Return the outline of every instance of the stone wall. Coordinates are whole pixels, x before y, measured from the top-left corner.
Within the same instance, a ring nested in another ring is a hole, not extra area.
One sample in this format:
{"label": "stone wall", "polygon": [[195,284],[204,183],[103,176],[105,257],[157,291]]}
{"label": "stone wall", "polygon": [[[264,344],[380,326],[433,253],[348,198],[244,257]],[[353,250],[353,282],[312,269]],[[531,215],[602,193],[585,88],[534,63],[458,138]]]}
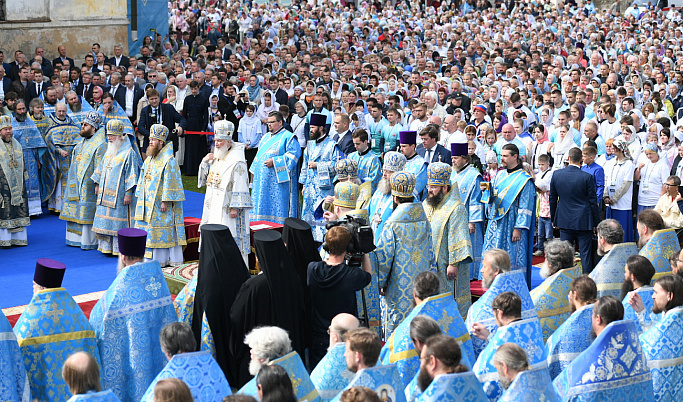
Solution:
{"label": "stone wall", "polygon": [[113,54],[113,46],[120,43],[127,54],[128,39],[127,0],[27,0],[15,1],[6,1],[7,21],[0,23],[0,47],[5,53],[5,62],[13,61],[14,50],[21,50],[29,57],[33,57],[35,48],[39,46],[44,48],[46,57],[51,60],[58,56],[57,47],[62,44],[66,47],[68,56],[74,59],[77,65],[81,64],[86,53],[91,50],[92,43],[99,42],[103,51],[108,57]]}

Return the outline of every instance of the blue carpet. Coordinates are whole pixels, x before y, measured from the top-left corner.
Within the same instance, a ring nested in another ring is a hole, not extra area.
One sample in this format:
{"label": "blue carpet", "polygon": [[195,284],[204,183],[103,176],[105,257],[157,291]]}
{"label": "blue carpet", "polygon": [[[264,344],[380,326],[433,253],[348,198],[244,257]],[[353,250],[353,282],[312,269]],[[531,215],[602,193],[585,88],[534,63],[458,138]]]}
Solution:
{"label": "blue carpet", "polygon": [[[65,234],[66,222],[58,218],[58,216],[45,211],[39,218],[31,220],[31,224],[28,228],[28,246],[0,250],[1,267],[0,276],[4,288],[0,293],[0,308],[8,308],[29,303],[32,296],[32,283],[36,259],[41,258],[51,258],[65,263],[67,267],[63,285],[73,296],[107,289],[115,278],[117,262],[116,258],[106,256],[96,250],[87,251],[65,245]],[[184,216],[201,217],[204,195],[196,192],[186,191],[186,200],[184,204]]]}

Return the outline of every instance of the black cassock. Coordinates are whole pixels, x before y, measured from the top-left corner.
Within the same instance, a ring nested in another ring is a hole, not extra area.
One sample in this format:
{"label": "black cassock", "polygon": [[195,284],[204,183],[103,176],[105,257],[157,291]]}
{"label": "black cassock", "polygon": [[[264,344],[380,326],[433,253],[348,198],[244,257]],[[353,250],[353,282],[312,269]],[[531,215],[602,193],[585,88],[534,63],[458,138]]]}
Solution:
{"label": "black cassock", "polygon": [[249,279],[250,275],[241,255],[240,251],[227,226],[215,224],[206,224],[201,227],[201,250],[199,262],[192,326],[197,345],[201,345],[201,336],[202,318],[205,313],[213,336],[216,352],[216,359],[231,385],[238,381],[236,359],[231,353],[229,345],[231,328],[230,327],[229,312],[241,285]]}
{"label": "black cassock", "polygon": [[288,333],[294,350],[304,359],[304,301],[301,283],[295,272],[290,256],[286,249],[279,232],[272,230],[260,230],[253,235],[256,254],[262,273],[246,281],[240,289],[230,310],[231,332],[231,346],[233,354],[239,363],[238,382],[230,385],[240,388],[251,379],[248,370],[250,355],[249,347],[244,342],[245,336],[253,329],[260,326],[275,326],[285,329]]}
{"label": "black cassock", "polygon": [[[186,120],[186,131],[195,131],[202,132],[206,131],[208,124],[208,110],[209,104],[208,99],[204,98],[201,93],[196,96],[191,94],[185,97],[183,108],[183,115]],[[190,176],[197,176],[200,163],[208,152],[207,138],[205,135],[187,134],[185,137],[185,149],[184,156],[183,173]]]}

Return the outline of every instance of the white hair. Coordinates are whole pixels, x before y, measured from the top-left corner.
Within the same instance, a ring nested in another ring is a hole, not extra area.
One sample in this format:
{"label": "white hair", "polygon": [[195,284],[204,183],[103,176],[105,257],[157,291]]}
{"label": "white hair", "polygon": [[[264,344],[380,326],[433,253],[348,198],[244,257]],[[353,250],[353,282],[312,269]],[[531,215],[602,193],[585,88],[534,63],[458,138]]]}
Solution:
{"label": "white hair", "polygon": [[255,356],[268,362],[274,360],[287,354],[292,351],[290,339],[287,332],[281,328],[273,326],[265,326],[256,328],[246,335],[245,342],[252,350]]}
{"label": "white hair", "polygon": [[430,97],[432,100],[437,101],[438,101],[438,94],[434,91],[427,91],[425,95],[426,97]]}

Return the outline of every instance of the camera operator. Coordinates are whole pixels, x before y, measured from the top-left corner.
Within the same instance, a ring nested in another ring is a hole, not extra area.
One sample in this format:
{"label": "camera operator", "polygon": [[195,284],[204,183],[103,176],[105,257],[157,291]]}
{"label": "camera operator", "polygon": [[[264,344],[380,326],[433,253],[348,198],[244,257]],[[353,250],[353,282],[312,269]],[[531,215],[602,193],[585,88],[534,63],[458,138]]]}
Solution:
{"label": "camera operator", "polygon": [[[162,124],[170,131],[167,140],[173,142],[174,153],[178,151],[178,135],[182,135],[186,123],[184,118],[172,105],[160,103],[160,94],[155,90],[149,90],[148,97],[149,105],[143,108],[140,116],[140,120],[138,126],[138,132],[144,136],[144,140],[141,149],[142,154],[146,154],[146,150],[149,144],[149,130],[153,124]],[[176,132],[176,124],[179,125]]]}
{"label": "camera operator", "polygon": [[323,261],[310,263],[308,267],[308,283],[311,295],[311,320],[312,342],[310,357],[311,367],[315,367],[322,357],[326,354],[329,343],[328,331],[332,320],[337,314],[347,313],[357,317],[356,291],[361,290],[371,282],[371,267],[369,258],[367,254],[363,254],[360,269],[346,264],[347,252],[352,239],[350,231],[344,226],[334,226],[327,231],[323,247],[330,255]]}

